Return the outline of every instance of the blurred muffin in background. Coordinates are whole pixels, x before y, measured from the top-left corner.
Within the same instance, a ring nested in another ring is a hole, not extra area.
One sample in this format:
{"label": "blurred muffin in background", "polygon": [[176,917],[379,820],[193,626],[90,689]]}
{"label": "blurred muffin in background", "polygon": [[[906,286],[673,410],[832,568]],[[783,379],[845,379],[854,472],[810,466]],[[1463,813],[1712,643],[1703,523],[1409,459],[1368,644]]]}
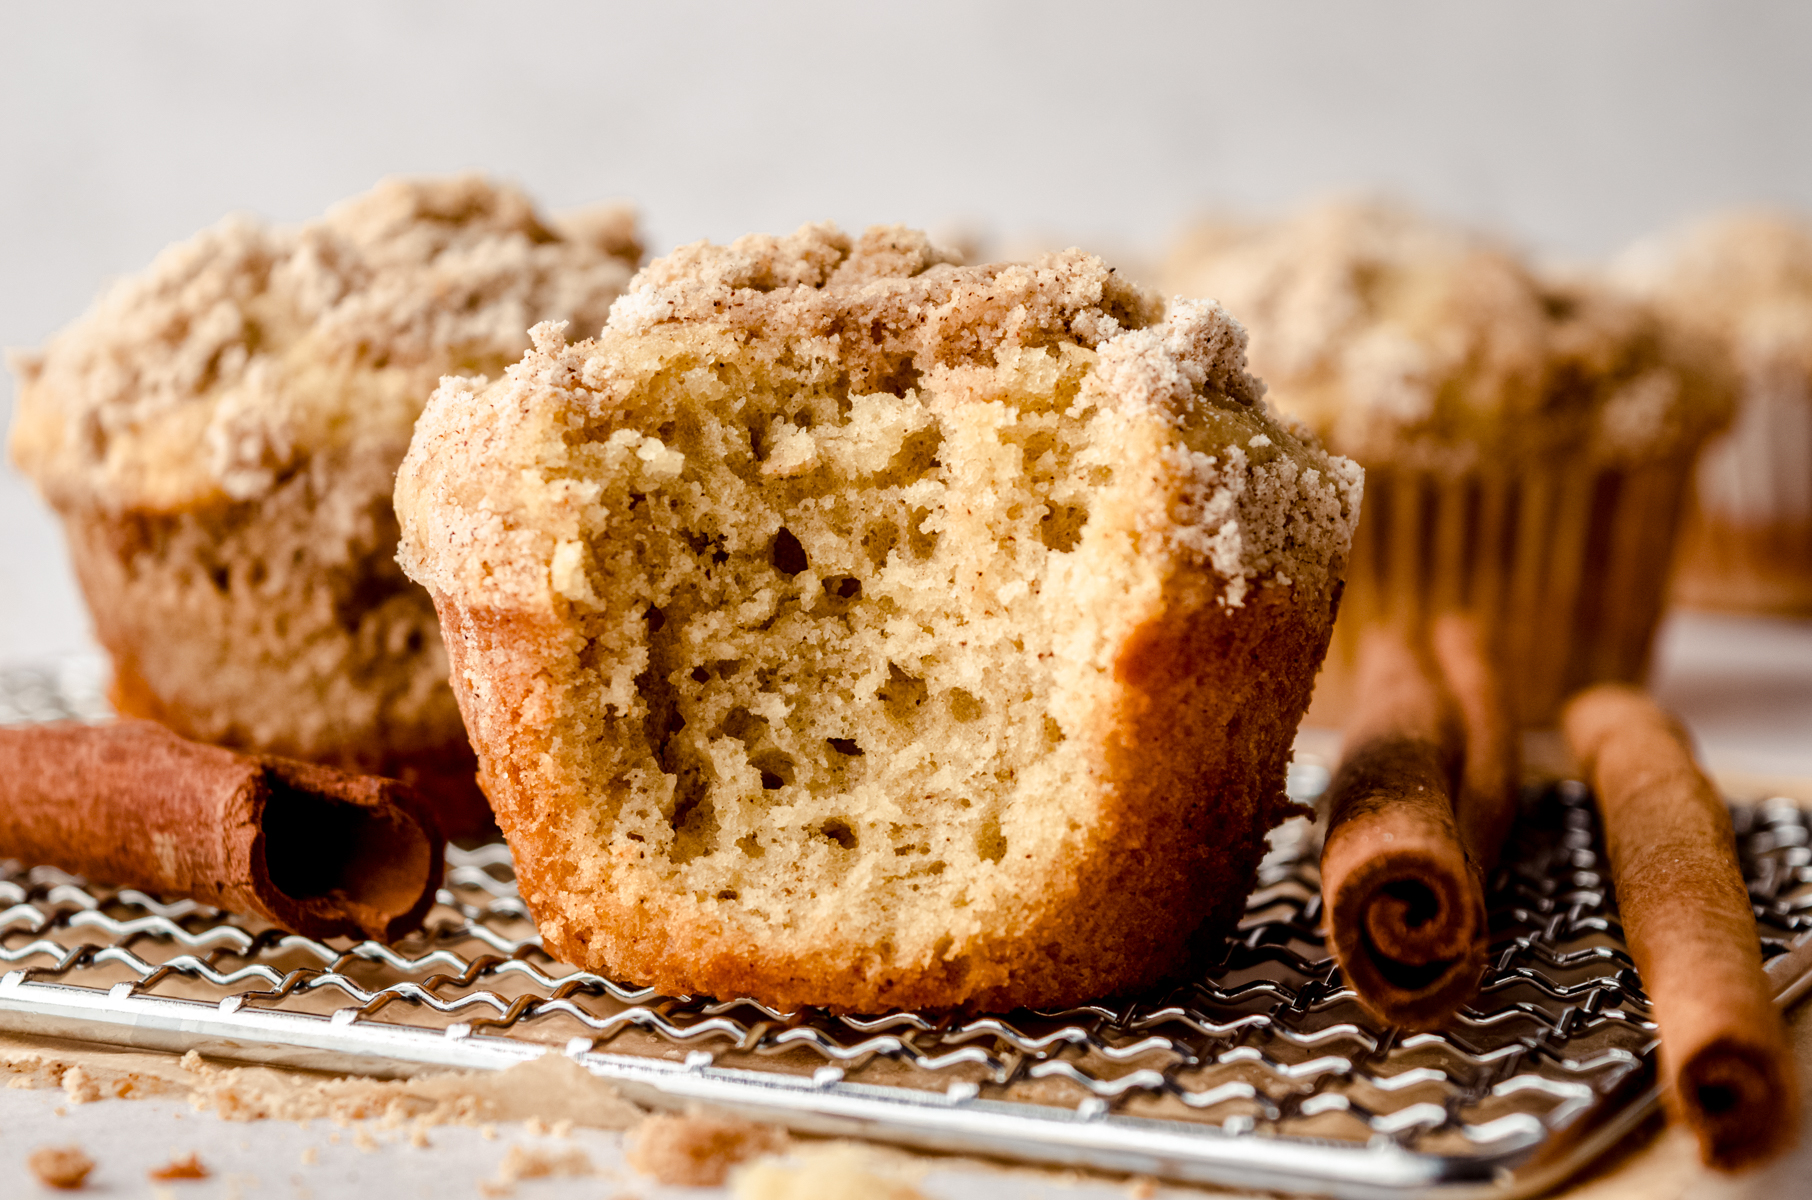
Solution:
{"label": "blurred muffin in background", "polygon": [[1710,443],[1697,469],[1695,497],[1685,520],[1673,596],[1686,605],[1730,611],[1812,616],[1812,221],[1782,213],[1742,212],[1721,215],[1630,249],[1613,268],[1617,280],[1654,302],[1664,313],[1713,341],[1725,352],[1741,382],[1741,399],[1731,429]]}
{"label": "blurred muffin in background", "polygon": [[1419,624],[1446,610],[1473,611],[1494,633],[1520,721],[1547,724],[1568,691],[1598,680],[1638,680],[1646,670],[1690,467],[1702,442],[1726,421],[1732,398],[1713,353],[1671,335],[1650,309],[1584,281],[1544,278],[1502,244],[1386,203],[1332,202],[1273,223],[1212,222],[1190,231],[1172,250],[1163,282],[1167,291],[1218,299],[1250,331],[1250,359],[1274,407],[1308,425],[1332,451],[1358,459],[1366,471],[1365,498],[1342,611],[1309,720],[1339,724],[1349,706],[1352,660],[1360,627],[1376,620]]}
{"label": "blurred muffin in background", "polygon": [[449,834],[489,827],[431,601],[395,564],[398,530],[390,495],[417,416],[443,374],[496,375],[529,347],[527,328],[543,320],[569,320],[580,335],[598,331],[640,256],[632,218],[606,208],[575,216],[576,237],[563,237],[522,192],[475,177],[388,181],[303,226],[281,229],[233,217],[162,253],[146,271],[112,285],[88,313],[37,353],[13,356],[19,388],[11,455],[61,517],[98,637],[114,661],[113,702],[121,714],[158,719],[189,738],[405,778],[438,799]]}

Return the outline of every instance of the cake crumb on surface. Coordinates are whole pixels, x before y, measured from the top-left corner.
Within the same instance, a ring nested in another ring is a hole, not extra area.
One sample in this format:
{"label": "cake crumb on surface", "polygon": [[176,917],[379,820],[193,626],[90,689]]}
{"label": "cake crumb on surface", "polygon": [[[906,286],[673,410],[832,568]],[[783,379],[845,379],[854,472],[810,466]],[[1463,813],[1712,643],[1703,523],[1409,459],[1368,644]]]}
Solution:
{"label": "cake crumb on surface", "polygon": [[187,1090],[187,1080],[174,1058],[163,1053],[98,1046],[54,1046],[28,1037],[0,1033],[0,1075],[8,1089],[61,1088],[71,1102],[82,1103],[107,1097],[138,1098],[181,1093]]}
{"label": "cake crumb on surface", "polygon": [[589,1157],[584,1151],[574,1148],[556,1150],[527,1146],[517,1143],[509,1148],[499,1166],[496,1179],[501,1184],[511,1184],[526,1179],[588,1176],[596,1173]]}
{"label": "cake crumb on surface", "polygon": [[101,1099],[101,1090],[99,1085],[82,1066],[74,1066],[64,1072],[62,1083],[63,1088],[69,1101],[75,1104],[87,1104]]}
{"label": "cake crumb on surface", "polygon": [[83,1187],[95,1164],[77,1145],[59,1147],[41,1147],[28,1156],[27,1165],[32,1172],[44,1185],[61,1190],[75,1190]]}
{"label": "cake crumb on surface", "polygon": [[734,1200],[925,1200],[924,1193],[907,1180],[885,1171],[864,1147],[842,1142],[794,1163],[771,1157],[737,1169],[730,1179]]}
{"label": "cake crumb on surface", "polygon": [[692,1186],[714,1186],[722,1184],[733,1166],[758,1156],[780,1152],[788,1142],[784,1129],[726,1116],[715,1116],[695,1107],[683,1115],[661,1114],[650,1116],[634,1129],[625,1157],[631,1167],[665,1185]]}
{"label": "cake crumb on surface", "polygon": [[379,1080],[355,1077],[325,1079],[259,1067],[221,1068],[187,1056],[182,1061],[194,1077],[189,1100],[197,1110],[212,1111],[226,1120],[303,1119],[324,1117],[341,1124],[354,1120],[380,1119],[391,1129],[412,1122],[417,1129],[446,1124],[474,1125],[519,1120],[566,1121],[597,1128],[626,1128],[640,1118],[643,1110],[621,1097],[613,1087],[562,1055],[551,1053],[505,1070],[430,1074],[404,1080]]}
{"label": "cake crumb on surface", "polygon": [[192,1152],[183,1158],[174,1158],[164,1166],[151,1169],[147,1174],[150,1179],[162,1181],[177,1180],[196,1180],[208,1178],[211,1173],[201,1161],[196,1153]]}

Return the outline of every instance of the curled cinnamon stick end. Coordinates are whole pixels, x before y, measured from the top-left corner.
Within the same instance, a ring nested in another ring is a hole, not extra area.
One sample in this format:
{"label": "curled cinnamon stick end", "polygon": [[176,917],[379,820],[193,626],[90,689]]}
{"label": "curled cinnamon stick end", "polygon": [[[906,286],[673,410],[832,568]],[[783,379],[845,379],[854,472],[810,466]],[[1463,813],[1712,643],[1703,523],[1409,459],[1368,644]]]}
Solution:
{"label": "curled cinnamon stick end", "polygon": [[1402,633],[1379,626],[1366,632],[1358,652],[1358,710],[1348,729],[1341,763],[1328,789],[1329,823],[1321,863],[1325,921],[1336,958],[1364,1006],[1384,1020],[1414,1030],[1438,1028],[1472,995],[1483,972],[1488,942],[1482,882],[1462,843],[1454,808],[1454,780],[1460,765],[1464,735],[1461,725],[1431,666]]}
{"label": "curled cinnamon stick end", "polygon": [[1738,1170],[1758,1164],[1790,1146],[1798,1127],[1799,1097],[1785,1028],[1762,968],[1758,937],[1725,805],[1693,760],[1685,734],[1641,689],[1609,683],[1588,689],[1571,699],[1563,712],[1564,735],[1596,792],[1626,940],[1661,1030],[1660,1067],[1670,1112],[1695,1131],[1704,1161],[1722,1170]]}
{"label": "curled cinnamon stick end", "polygon": [[0,729],[0,855],[53,865],[97,880],[195,899],[234,911],[256,914],[285,929],[316,938],[347,936],[394,940],[419,925],[433,903],[444,865],[444,841],[428,803],[403,784],[268,756],[248,756],[184,740],[153,722],[130,720],[104,725],[61,723]]}

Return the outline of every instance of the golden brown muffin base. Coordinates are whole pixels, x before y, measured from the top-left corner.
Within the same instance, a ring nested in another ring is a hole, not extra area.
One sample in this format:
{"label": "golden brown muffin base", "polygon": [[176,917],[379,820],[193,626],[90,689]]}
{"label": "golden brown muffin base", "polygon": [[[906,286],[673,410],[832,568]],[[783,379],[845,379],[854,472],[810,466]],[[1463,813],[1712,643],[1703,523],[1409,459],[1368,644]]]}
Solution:
{"label": "golden brown muffin base", "polygon": [[607,886],[585,894],[572,888],[574,850],[554,812],[583,802],[588,781],[548,776],[543,765],[556,702],[553,680],[580,640],[559,623],[463,606],[437,593],[457,693],[486,769],[485,785],[519,864],[519,884],[551,954],[567,962],[672,994],[753,995],[774,1006],[816,1005],[849,1012],[966,1005],[983,1009],[1066,1005],[1154,984],[1186,967],[1192,946],[1212,941],[1232,926],[1252,885],[1267,831],[1287,812],[1283,774],[1313,669],[1327,647],[1333,612],[1312,610],[1284,586],[1259,588],[1237,610],[1183,598],[1132,635],[1115,662],[1121,698],[1100,746],[1107,772],[1101,821],[1090,844],[1068,843],[1059,887],[1038,898],[1028,927],[992,929],[965,959],[866,977],[849,969],[854,946],[830,946],[809,955],[773,955],[706,921],[676,922],[671,915],[617,902]]}

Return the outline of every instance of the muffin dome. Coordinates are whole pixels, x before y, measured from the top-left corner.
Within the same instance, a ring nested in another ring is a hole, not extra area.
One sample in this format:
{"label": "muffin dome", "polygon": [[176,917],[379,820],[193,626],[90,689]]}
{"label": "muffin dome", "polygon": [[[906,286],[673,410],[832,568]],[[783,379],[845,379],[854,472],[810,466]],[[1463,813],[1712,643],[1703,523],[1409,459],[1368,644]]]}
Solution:
{"label": "muffin dome", "polygon": [[1671,319],[1719,347],[1740,381],[1740,403],[1730,430],[1708,446],[1697,468],[1695,502],[1685,529],[1674,593],[1684,603],[1707,608],[1801,616],[1812,615],[1812,222],[1782,212],[1742,211],[1723,214],[1630,249],[1613,268],[1619,282],[1653,301]]}
{"label": "muffin dome", "polygon": [[1184,294],[1213,296],[1248,326],[1253,368],[1267,383],[1272,403],[1310,425],[1336,450],[1361,460],[1459,472],[1510,459],[1525,461],[1580,449],[1598,461],[1648,461],[1690,452],[1729,417],[1729,389],[1706,345],[1683,344],[1650,310],[1580,278],[1546,277],[1529,268],[1513,250],[1478,234],[1384,203],[1329,202],[1269,224],[1216,223],[1198,227],[1177,246],[1167,270],[1167,286]]}
{"label": "muffin dome", "polygon": [[123,713],[161,720],[191,738],[404,776],[446,795],[451,829],[486,822],[430,602],[394,565],[397,532],[389,495],[416,417],[443,373],[499,371],[526,350],[528,326],[551,317],[600,326],[634,267],[601,245],[624,240],[625,222],[593,218],[590,241],[563,238],[520,192],[475,177],[387,182],[309,224],[281,229],[234,217],[161,254],[147,271],[118,283],[39,353],[14,358],[20,389],[11,445],[14,459],[61,514],[99,637],[115,660],[114,700]]}

